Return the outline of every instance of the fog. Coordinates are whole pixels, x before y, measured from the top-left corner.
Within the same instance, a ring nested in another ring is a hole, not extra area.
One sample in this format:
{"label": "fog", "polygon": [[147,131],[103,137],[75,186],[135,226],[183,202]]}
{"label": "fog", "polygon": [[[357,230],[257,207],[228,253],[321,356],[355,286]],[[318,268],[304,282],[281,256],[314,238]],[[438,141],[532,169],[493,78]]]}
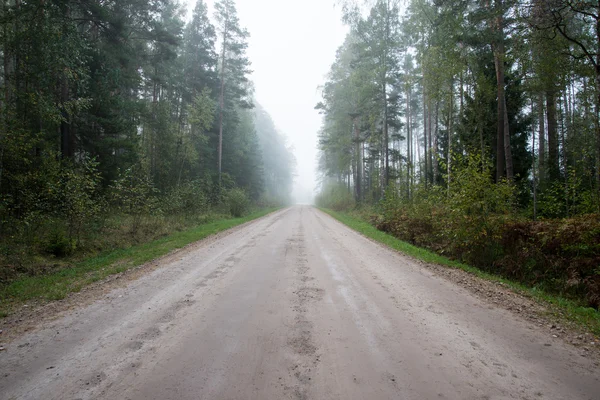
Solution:
{"label": "fog", "polygon": [[[324,77],[335,57],[336,50],[343,42],[347,29],[341,22],[341,10],[334,0],[304,0],[300,1],[278,0],[236,0],[237,8],[241,26],[247,28],[250,33],[248,56],[252,63],[253,73],[251,77],[255,85],[255,97],[270,114],[281,133],[287,137],[297,159],[297,176],[295,180],[293,195],[297,203],[312,203],[316,183],[317,133],[321,124],[321,117],[313,107],[320,99],[319,86],[325,81]],[[196,0],[187,0],[190,13]],[[214,1],[208,0],[211,18]]]}

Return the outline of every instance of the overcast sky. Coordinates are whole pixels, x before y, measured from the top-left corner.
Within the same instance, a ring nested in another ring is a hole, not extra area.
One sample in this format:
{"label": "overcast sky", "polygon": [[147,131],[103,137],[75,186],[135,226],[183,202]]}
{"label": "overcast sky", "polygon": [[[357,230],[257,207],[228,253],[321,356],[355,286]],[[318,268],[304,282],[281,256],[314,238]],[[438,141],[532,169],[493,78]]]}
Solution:
{"label": "overcast sky", "polygon": [[[326,73],[334,60],[336,50],[343,42],[346,30],[341,21],[340,8],[334,0],[236,0],[240,24],[250,32],[248,55],[252,63],[253,73],[251,77],[255,85],[257,99],[270,114],[280,132],[286,136],[294,147],[298,165],[294,194],[298,202],[310,202],[314,190],[316,177],[317,133],[321,124],[321,117],[313,108],[320,99],[318,87],[324,83]],[[187,0],[190,11],[197,0]],[[206,0],[211,10],[211,18],[214,0]]]}

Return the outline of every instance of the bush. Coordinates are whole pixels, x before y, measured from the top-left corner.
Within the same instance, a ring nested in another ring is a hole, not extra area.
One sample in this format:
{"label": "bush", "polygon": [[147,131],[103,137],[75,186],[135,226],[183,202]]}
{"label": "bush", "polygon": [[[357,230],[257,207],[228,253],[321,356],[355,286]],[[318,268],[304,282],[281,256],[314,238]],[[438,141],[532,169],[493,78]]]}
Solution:
{"label": "bush", "polygon": [[125,214],[133,217],[132,234],[136,233],[143,216],[160,214],[159,202],[157,197],[158,191],[153,185],[147,175],[139,168],[133,167],[121,172],[119,176],[110,187],[110,200],[113,206]]}
{"label": "bush", "polygon": [[208,213],[210,207],[207,194],[205,192],[206,186],[200,181],[193,181],[184,184],[170,191],[167,195],[163,197],[161,207],[162,211],[168,214],[178,214],[187,215]]}
{"label": "bush", "polygon": [[71,255],[75,251],[76,247],[76,242],[72,239],[67,236],[64,232],[59,229],[54,229],[48,236],[45,246],[45,250],[49,253],[57,257],[65,257]]}
{"label": "bush", "polygon": [[79,242],[83,226],[99,213],[102,208],[101,202],[97,192],[100,182],[100,175],[97,169],[98,164],[95,160],[87,159],[82,162],[72,166],[66,165],[61,168],[56,181],[49,183],[49,192],[52,198],[51,201],[55,208],[54,213],[59,219],[65,221],[67,225],[67,240],[71,242],[75,241]]}
{"label": "bush", "polygon": [[585,186],[581,177],[577,175],[575,169],[572,168],[568,170],[565,181],[555,182],[543,189],[540,193],[538,203],[538,216],[546,218],[563,218],[575,215],[600,213],[600,200],[597,189]]}
{"label": "bush", "polygon": [[513,207],[515,196],[515,188],[507,182],[494,183],[491,178],[491,168],[484,165],[476,158],[456,160],[450,189],[438,186],[432,189],[417,188],[411,199],[401,196],[394,187],[388,188],[385,198],[379,205],[379,215],[372,221],[377,228],[415,245],[429,249],[488,271],[529,285],[541,287],[546,290],[586,301],[588,305],[596,308],[600,307],[600,214],[590,214],[569,219],[556,219],[536,222],[519,217]]}
{"label": "bush", "polygon": [[380,203],[381,217],[375,224],[378,228],[415,245],[427,248],[472,264],[490,266],[499,252],[498,243],[501,225],[513,217],[513,206],[515,199],[514,186],[507,182],[494,183],[492,179],[492,166],[483,162],[476,156],[465,158],[458,156],[454,160],[454,167],[450,188],[439,186],[427,190],[423,187],[416,188],[410,199],[400,196],[398,191],[392,187],[388,188],[384,200]]}
{"label": "bush", "polygon": [[249,198],[246,192],[239,188],[234,188],[226,191],[224,195],[225,203],[228,207],[230,214],[234,217],[241,217],[248,212],[250,204]]}
{"label": "bush", "polygon": [[570,219],[539,221],[517,221],[502,225],[500,242],[504,255],[494,262],[496,270],[503,275],[531,285],[539,285],[548,290],[587,299],[588,304],[596,308],[600,307],[600,214],[575,217]]}

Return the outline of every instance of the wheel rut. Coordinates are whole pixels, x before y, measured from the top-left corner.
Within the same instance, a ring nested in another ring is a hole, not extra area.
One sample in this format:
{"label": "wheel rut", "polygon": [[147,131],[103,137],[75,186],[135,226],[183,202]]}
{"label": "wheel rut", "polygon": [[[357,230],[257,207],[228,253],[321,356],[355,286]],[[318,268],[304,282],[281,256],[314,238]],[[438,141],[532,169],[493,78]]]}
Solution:
{"label": "wheel rut", "polygon": [[287,396],[295,399],[302,400],[310,398],[310,389],[316,370],[321,358],[320,349],[314,339],[314,325],[310,317],[311,311],[315,309],[324,297],[325,290],[315,285],[315,279],[312,275],[307,252],[304,226],[300,224],[286,244],[286,261],[289,267],[293,269],[294,277],[292,288],[292,301],[293,319],[287,343],[290,353],[290,364],[288,370],[293,385],[283,386]]}

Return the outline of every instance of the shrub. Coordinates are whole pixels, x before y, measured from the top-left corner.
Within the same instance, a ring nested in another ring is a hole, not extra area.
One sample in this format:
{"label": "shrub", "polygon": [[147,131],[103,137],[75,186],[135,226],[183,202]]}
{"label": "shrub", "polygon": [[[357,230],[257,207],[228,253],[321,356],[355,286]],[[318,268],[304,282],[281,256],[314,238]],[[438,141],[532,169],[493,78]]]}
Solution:
{"label": "shrub", "polygon": [[503,223],[514,215],[513,208],[515,193],[514,186],[507,182],[494,183],[492,179],[492,168],[490,164],[482,162],[478,156],[463,157],[458,155],[454,159],[454,168],[449,188],[440,186],[429,189],[422,187],[416,187],[409,199],[393,187],[389,187],[380,205],[382,217],[375,223],[378,228],[414,245],[426,247],[452,257],[477,265],[491,265],[498,253],[499,230]]}
{"label": "shrub", "polygon": [[102,207],[97,191],[100,183],[100,175],[97,169],[98,163],[94,160],[86,159],[82,162],[74,165],[64,165],[58,174],[56,181],[49,183],[49,192],[52,198],[51,202],[54,206],[54,214],[61,220],[65,221],[67,226],[67,240],[79,242],[81,233],[83,226],[101,211]]}
{"label": "shrub", "polygon": [[205,192],[206,186],[200,181],[193,181],[184,184],[170,191],[167,195],[162,198],[161,210],[168,214],[183,214],[187,215],[194,214],[202,214],[208,212],[209,208],[209,203],[207,194]]}
{"label": "shrub", "polygon": [[[379,205],[379,216],[373,220],[376,227],[412,244],[430,249],[450,257],[531,286],[539,286],[549,291],[584,300],[592,307],[600,307],[600,214],[590,214],[569,219],[556,219],[536,222],[519,217],[513,207],[516,189],[508,182],[494,183],[491,178],[491,168],[480,163],[477,158],[456,159],[450,189],[440,186],[427,190],[422,187],[416,189],[409,200],[393,187],[388,188],[385,198]],[[563,204],[559,198],[555,204]]]}
{"label": "shrub", "polygon": [[531,285],[538,285],[555,292],[585,298],[589,305],[598,308],[600,302],[600,215],[593,214],[574,218],[542,221],[520,221],[504,224],[501,230],[501,243],[504,255],[495,262],[496,269],[503,275]]}
{"label": "shrub", "polygon": [[158,191],[153,185],[147,175],[139,168],[132,167],[121,172],[119,176],[110,187],[110,200],[113,206],[125,214],[133,217],[132,234],[136,233],[143,216],[160,214],[159,202],[157,197]]}
{"label": "shrub", "polygon": [[244,215],[249,209],[250,203],[249,197],[245,191],[239,188],[234,188],[226,191],[224,196],[225,200],[225,204],[228,206],[230,214],[235,217],[240,217]]}
{"label": "shrub", "polygon": [[71,255],[75,251],[76,247],[76,242],[67,235],[66,236],[65,232],[59,229],[55,229],[48,235],[45,246],[45,250],[49,253],[57,257],[63,257]]}

